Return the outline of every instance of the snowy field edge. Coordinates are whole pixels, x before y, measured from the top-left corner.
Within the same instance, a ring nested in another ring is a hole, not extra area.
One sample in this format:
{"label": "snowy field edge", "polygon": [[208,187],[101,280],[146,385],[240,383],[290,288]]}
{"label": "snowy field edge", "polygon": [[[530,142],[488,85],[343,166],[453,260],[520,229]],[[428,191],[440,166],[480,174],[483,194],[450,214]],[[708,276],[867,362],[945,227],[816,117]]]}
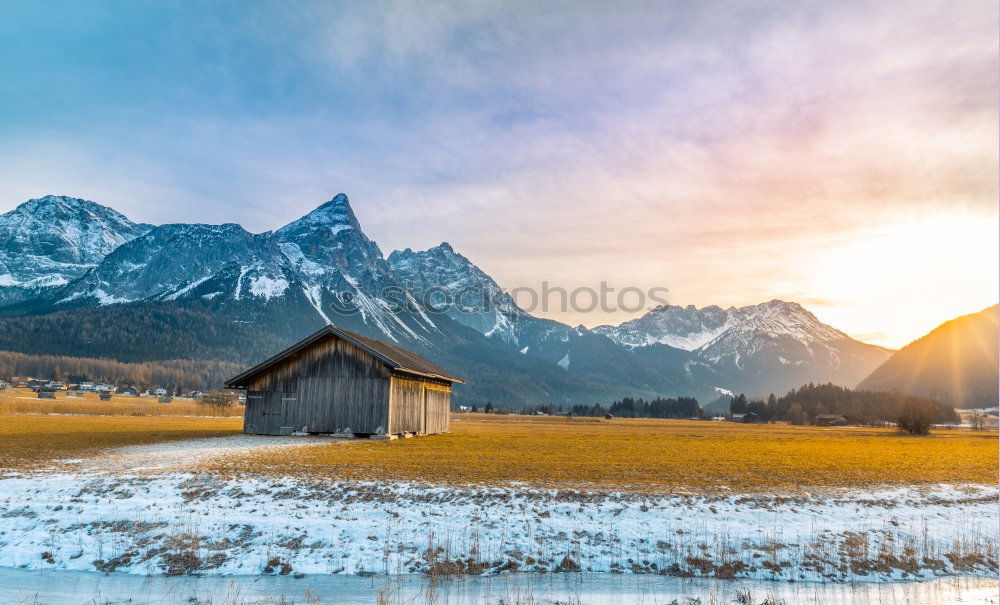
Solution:
{"label": "snowy field edge", "polygon": [[882,582],[956,576],[994,576],[997,568],[996,485],[947,485],[860,490],[830,489],[791,494],[659,495],[509,487],[473,488],[367,482],[321,482],[290,478],[227,479],[193,472],[125,476],[56,472],[0,478],[0,568],[119,572],[144,575],[262,575],[344,574],[363,575],[427,574],[432,576],[504,574],[518,572],[584,572],[816,582]]}

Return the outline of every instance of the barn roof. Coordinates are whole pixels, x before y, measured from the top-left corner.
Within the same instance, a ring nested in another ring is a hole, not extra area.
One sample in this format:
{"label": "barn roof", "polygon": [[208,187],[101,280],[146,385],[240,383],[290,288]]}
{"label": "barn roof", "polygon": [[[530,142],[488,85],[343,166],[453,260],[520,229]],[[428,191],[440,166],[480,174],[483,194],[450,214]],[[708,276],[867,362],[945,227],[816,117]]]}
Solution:
{"label": "barn roof", "polygon": [[412,352],[384,342],[358,334],[332,324],[328,324],[316,332],[274,356],[225,382],[226,388],[242,388],[249,379],[267,370],[279,362],[284,360],[330,336],[335,336],[353,344],[376,357],[395,371],[453,382],[463,383],[462,380],[434,363]]}

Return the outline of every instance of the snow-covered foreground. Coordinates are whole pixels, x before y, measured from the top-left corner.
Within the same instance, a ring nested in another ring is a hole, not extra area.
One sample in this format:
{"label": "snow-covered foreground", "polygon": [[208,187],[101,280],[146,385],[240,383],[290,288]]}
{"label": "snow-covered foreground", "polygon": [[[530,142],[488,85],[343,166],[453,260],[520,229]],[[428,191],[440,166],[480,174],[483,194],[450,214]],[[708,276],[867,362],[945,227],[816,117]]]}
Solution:
{"label": "snow-covered foreground", "polygon": [[312,482],[288,478],[226,479],[190,471],[110,473],[83,470],[19,475],[0,479],[0,568],[121,572],[133,574],[327,574],[386,575],[417,573],[433,575],[576,571],[812,581],[887,581],[955,575],[995,575],[997,562],[997,489],[993,486],[882,489],[870,492],[838,490],[790,495],[650,495],[531,489],[526,487],[460,488],[406,484]]}

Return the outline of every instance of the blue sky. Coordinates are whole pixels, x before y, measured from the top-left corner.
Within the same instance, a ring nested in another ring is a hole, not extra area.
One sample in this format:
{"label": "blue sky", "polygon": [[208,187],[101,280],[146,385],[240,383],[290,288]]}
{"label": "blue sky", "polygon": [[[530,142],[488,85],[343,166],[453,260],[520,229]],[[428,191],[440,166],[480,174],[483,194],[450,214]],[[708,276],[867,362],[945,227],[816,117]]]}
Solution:
{"label": "blue sky", "polygon": [[[348,194],[367,233],[387,251],[448,241],[507,286],[534,286],[544,280],[565,285],[667,286],[674,304],[749,304],[777,297],[799,301],[836,326],[869,341],[900,345],[949,317],[996,302],[997,10],[995,3],[897,2],[363,3],[258,2],[5,3],[0,12],[0,212],[46,193],[80,196],[110,205],[139,222],[238,222],[254,232],[276,228],[342,191]],[[626,317],[567,314],[553,317],[593,325]],[[912,313],[899,314],[898,301],[920,298]],[[925,236],[938,244],[930,255]]]}

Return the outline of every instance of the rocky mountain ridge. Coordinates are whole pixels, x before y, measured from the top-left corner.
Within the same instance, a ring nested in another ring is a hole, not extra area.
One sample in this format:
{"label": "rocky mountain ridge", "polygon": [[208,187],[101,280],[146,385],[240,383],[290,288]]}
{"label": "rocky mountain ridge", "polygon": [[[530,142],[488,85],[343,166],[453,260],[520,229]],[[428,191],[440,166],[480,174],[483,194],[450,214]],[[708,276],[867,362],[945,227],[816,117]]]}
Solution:
{"label": "rocky mountain ridge", "polygon": [[[721,390],[785,389],[813,380],[854,385],[889,355],[882,349],[861,343],[822,323],[798,304],[776,301],[733,309],[664,306],[619,326],[573,327],[524,312],[489,274],[446,243],[424,251],[398,250],[386,257],[364,233],[346,195],[338,194],[306,215],[273,232],[252,234],[233,222],[221,225],[196,224],[138,225],[108,207],[74,198],[50,197],[33,200],[0,217],[0,229],[26,225],[36,234],[55,226],[46,237],[13,239],[1,253],[8,282],[34,279],[32,290],[24,288],[7,298],[6,314],[38,317],[104,307],[117,316],[141,305],[160,304],[207,310],[219,321],[235,326],[267,326],[282,343],[330,321],[420,351],[430,357],[500,375],[513,365],[539,396],[555,402],[592,394],[603,399],[613,393],[711,396]],[[249,358],[274,351],[253,351]]]}

